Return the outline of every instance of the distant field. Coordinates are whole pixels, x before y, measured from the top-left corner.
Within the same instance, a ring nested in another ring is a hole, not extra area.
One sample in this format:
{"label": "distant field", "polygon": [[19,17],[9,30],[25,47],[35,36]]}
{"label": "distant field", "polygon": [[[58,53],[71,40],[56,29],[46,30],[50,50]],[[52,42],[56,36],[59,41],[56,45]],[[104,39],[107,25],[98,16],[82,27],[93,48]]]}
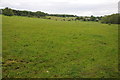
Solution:
{"label": "distant field", "polygon": [[71,21],[76,19],[76,17],[68,17],[64,18],[66,17],[62,17],[50,16],[46,16],[46,18],[50,18],[52,20],[60,21],[64,21],[65,20],[66,21],[71,20]]}
{"label": "distant field", "polygon": [[3,16],[3,27],[2,25],[3,31],[3,77],[6,78],[101,78],[103,77],[108,78],[117,77],[118,75],[118,27],[117,25],[113,25],[103,24],[95,22],[91,22],[71,21],[59,21],[43,19],[36,18],[20,17],[15,16],[11,17]]}

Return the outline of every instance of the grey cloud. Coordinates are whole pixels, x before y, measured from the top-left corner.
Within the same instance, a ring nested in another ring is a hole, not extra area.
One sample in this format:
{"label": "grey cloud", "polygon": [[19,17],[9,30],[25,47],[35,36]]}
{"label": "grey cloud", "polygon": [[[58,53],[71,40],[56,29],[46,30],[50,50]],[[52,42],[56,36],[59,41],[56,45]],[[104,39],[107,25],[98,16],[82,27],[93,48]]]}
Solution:
{"label": "grey cloud", "polygon": [[27,1],[22,1],[10,3],[8,1],[8,3],[6,2],[2,3],[2,7],[8,7],[16,9],[30,10],[35,11],[43,11],[49,13],[58,13],[69,14],[82,15],[80,16],[84,15],[88,16],[92,15],[96,15],[97,16],[110,14],[115,13],[117,13],[117,3],[108,3],[100,4],[102,3],[98,4],[87,4],[75,3],[71,3],[68,1],[64,1],[58,2],[60,1],[55,1],[51,2],[50,0],[43,1],[45,0],[40,1],[42,0],[39,1],[37,0],[34,1],[31,0]]}

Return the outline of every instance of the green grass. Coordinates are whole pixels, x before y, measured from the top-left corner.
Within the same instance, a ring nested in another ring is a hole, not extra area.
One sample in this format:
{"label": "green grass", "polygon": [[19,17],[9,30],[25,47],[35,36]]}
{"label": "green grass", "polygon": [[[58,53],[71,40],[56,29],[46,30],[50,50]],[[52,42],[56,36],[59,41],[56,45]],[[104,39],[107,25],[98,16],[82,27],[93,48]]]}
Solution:
{"label": "green grass", "polygon": [[95,22],[91,22],[71,21],[59,21],[43,19],[35,18],[19,17],[15,16],[11,17],[3,16],[3,48],[3,77],[10,78],[103,78],[101,77],[109,78],[118,77],[118,27],[117,25],[113,25],[103,24]]}
{"label": "green grass", "polygon": [[67,18],[63,17],[50,16],[46,16],[46,18],[50,18],[51,20],[62,21],[63,21],[63,18],[65,21],[72,20],[73,18],[73,20],[77,18],[75,17],[65,17]]}

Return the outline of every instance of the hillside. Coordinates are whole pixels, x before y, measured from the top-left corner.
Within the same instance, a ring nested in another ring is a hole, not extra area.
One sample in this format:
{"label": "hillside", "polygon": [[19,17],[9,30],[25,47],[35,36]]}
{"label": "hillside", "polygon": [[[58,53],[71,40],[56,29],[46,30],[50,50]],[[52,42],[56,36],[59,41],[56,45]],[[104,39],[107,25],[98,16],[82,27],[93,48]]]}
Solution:
{"label": "hillside", "polygon": [[3,78],[91,78],[101,78],[105,77],[106,78],[110,78],[110,77],[114,78],[118,76],[118,26],[114,24],[109,25],[107,24],[103,24],[96,22],[71,21],[58,21],[46,19],[34,18],[22,17],[14,16],[10,17],[6,16],[3,16],[3,55]]}

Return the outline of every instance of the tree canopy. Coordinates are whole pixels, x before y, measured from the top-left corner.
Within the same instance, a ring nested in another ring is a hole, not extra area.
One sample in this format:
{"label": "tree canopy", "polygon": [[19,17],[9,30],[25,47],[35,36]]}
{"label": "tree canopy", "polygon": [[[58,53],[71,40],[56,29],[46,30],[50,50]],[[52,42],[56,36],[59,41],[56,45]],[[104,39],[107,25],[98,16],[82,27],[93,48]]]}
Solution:
{"label": "tree canopy", "polygon": [[101,21],[103,23],[118,24],[120,24],[120,14],[118,13],[116,14],[108,15],[103,17]]}
{"label": "tree canopy", "polygon": [[2,12],[2,14],[8,16],[14,16],[12,15],[21,16],[34,17],[38,17],[38,18],[46,16],[51,16],[64,17],[75,17],[75,15],[71,15],[61,14],[50,14],[39,11],[35,12],[29,11],[24,11],[26,10],[23,11],[11,9],[7,7],[4,9],[2,9],[3,14]]}
{"label": "tree canopy", "polygon": [[2,11],[4,15],[9,16],[13,16],[14,14],[13,10],[7,7],[8,8],[3,9],[3,11]]}

